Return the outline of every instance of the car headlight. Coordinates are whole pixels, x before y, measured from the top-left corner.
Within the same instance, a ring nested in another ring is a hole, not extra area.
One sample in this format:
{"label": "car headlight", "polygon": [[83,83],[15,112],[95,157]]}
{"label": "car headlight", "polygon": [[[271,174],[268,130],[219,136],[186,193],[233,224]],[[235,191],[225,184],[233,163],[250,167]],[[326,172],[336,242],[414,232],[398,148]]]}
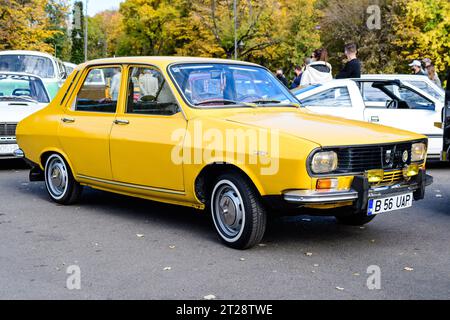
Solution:
{"label": "car headlight", "polygon": [[311,161],[311,168],[312,172],[317,174],[322,173],[329,173],[334,171],[337,169],[338,161],[338,157],[336,152],[332,151],[324,151],[322,152],[317,152],[313,157]]}
{"label": "car headlight", "polygon": [[416,162],[423,161],[425,158],[427,150],[427,145],[424,143],[414,143],[413,145],[412,143],[411,156],[411,160],[412,162]]}

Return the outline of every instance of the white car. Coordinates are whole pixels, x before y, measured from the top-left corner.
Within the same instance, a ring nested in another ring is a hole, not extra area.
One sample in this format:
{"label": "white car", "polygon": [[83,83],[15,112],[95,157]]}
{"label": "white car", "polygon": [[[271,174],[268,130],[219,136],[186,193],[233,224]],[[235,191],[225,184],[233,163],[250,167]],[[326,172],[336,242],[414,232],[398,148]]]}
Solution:
{"label": "white car", "polygon": [[0,51],[0,72],[15,72],[31,74],[40,77],[45,85],[51,98],[54,98],[67,77],[67,73],[62,61],[49,54],[35,51],[16,50],[12,51]]}
{"label": "white car", "polygon": [[70,75],[77,66],[78,65],[68,62],[63,62],[63,64],[65,68],[67,76]]}
{"label": "white car", "polygon": [[42,79],[36,76],[22,73],[4,72],[0,72],[0,159],[21,157],[15,152],[19,149],[16,140],[15,132],[18,122],[35,112],[48,105],[50,101],[49,95],[43,83]]}
{"label": "white car", "polygon": [[304,107],[314,112],[333,115],[345,118],[376,123],[406,130],[426,135],[429,139],[428,153],[429,158],[440,159],[443,141],[443,130],[436,127],[435,123],[441,122],[444,103],[439,99],[406,82],[398,80],[356,79],[346,79],[344,80],[335,80],[319,85],[314,85],[293,90],[294,94]]}
{"label": "white car", "polygon": [[364,79],[387,80],[399,80],[405,83],[407,83],[425,92],[439,100],[444,104],[445,96],[445,90],[437,85],[426,76],[420,75],[396,74],[366,74],[361,76],[363,80]]}

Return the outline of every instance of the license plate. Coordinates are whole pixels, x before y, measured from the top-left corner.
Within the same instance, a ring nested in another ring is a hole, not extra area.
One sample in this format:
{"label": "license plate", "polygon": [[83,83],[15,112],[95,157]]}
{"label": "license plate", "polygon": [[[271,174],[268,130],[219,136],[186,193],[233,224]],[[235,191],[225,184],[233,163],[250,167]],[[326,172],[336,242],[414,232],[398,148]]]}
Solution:
{"label": "license plate", "polygon": [[7,155],[12,155],[14,151],[18,149],[18,145],[16,144],[3,144],[5,145],[0,144],[0,154]]}
{"label": "license plate", "polygon": [[412,206],[413,198],[413,193],[404,194],[390,197],[375,199],[370,199],[368,205],[368,214],[369,216],[392,211],[408,208]]}

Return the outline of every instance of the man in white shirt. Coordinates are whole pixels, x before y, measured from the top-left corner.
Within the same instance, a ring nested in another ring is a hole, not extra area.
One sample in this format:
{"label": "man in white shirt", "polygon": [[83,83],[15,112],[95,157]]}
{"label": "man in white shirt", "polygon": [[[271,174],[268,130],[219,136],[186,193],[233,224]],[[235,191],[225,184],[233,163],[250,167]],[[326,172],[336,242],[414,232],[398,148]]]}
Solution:
{"label": "man in white shirt", "polygon": [[111,86],[110,93],[112,101],[117,101],[118,99],[119,89],[120,91],[121,74],[120,69],[114,69],[114,75],[112,78],[111,82]]}
{"label": "man in white shirt", "polygon": [[141,92],[141,96],[151,96],[156,97],[159,88],[158,79],[155,77],[153,75],[149,69],[144,69],[144,73],[140,75],[139,80],[139,85]]}

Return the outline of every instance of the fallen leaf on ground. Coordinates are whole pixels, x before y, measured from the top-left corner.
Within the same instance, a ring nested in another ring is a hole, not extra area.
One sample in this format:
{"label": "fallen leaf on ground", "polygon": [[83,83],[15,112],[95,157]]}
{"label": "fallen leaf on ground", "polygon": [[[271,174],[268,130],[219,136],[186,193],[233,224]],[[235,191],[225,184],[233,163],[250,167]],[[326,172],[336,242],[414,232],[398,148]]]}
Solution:
{"label": "fallen leaf on ground", "polygon": [[336,289],[340,291],[344,291],[344,288],[342,287],[336,287]]}
{"label": "fallen leaf on ground", "polygon": [[314,255],[310,252],[306,252],[305,255],[307,256],[311,256]]}
{"label": "fallen leaf on ground", "polygon": [[171,267],[166,267],[162,270],[165,271],[170,271],[171,269]]}
{"label": "fallen leaf on ground", "polygon": [[319,264],[315,264],[312,266],[316,267],[319,267]]}
{"label": "fallen leaf on ground", "polygon": [[173,245],[169,246],[170,249],[174,249],[175,247],[176,246]]}
{"label": "fallen leaf on ground", "polygon": [[240,258],[240,261],[245,261],[245,258]]}
{"label": "fallen leaf on ground", "polygon": [[142,234],[137,234],[135,235],[139,238],[143,238],[145,236]]}
{"label": "fallen leaf on ground", "polygon": [[360,276],[360,273],[354,272],[356,273],[353,273],[354,276]]}
{"label": "fallen leaf on ground", "polygon": [[405,267],[404,270],[407,271],[412,271],[415,270],[411,267]]}
{"label": "fallen leaf on ground", "polygon": [[310,222],[312,220],[308,218],[303,218],[302,221]]}
{"label": "fallen leaf on ground", "polygon": [[207,300],[211,300],[216,299],[216,296],[211,294],[209,295],[204,296],[204,299]]}
{"label": "fallen leaf on ground", "polygon": [[436,194],[436,198],[441,198],[444,197],[440,194]]}
{"label": "fallen leaf on ground", "polygon": [[263,243],[258,244],[259,247],[266,247],[267,245]]}

